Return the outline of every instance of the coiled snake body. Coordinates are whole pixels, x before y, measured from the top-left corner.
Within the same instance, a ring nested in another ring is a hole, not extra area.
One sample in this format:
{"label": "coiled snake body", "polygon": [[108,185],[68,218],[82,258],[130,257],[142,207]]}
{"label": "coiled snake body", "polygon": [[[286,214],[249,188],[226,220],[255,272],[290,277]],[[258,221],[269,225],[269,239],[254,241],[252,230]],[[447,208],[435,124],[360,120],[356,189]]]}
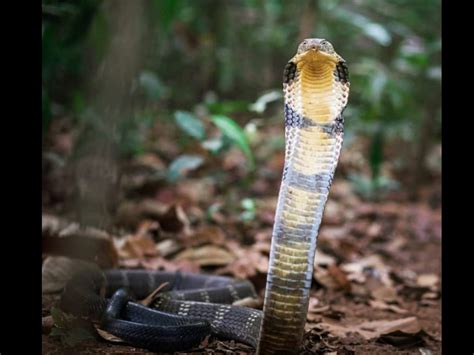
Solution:
{"label": "coiled snake body", "polygon": [[[349,92],[348,71],[344,60],[334,50],[331,44],[323,39],[307,39],[299,45],[297,53],[287,64],[284,71],[285,130],[286,146],[284,171],[276,210],[263,312],[230,304],[239,299],[256,296],[252,285],[247,281],[215,276],[209,276],[181,273],[176,274],[155,272],[112,270],[100,275],[80,275],[69,282],[61,299],[61,308],[102,319],[102,326],[108,331],[133,344],[159,351],[178,351],[197,345],[210,331],[218,336],[237,340],[257,347],[257,354],[292,354],[298,351],[302,341],[307,314],[317,236],[328,194],[338,160],[343,138],[343,111],[346,106]],[[168,287],[151,302],[152,310],[128,301],[127,295],[120,291],[109,301],[106,297],[123,286],[128,286],[138,299],[145,297],[163,282],[168,282]],[[103,280],[108,284],[107,295],[102,297],[98,295]]]}

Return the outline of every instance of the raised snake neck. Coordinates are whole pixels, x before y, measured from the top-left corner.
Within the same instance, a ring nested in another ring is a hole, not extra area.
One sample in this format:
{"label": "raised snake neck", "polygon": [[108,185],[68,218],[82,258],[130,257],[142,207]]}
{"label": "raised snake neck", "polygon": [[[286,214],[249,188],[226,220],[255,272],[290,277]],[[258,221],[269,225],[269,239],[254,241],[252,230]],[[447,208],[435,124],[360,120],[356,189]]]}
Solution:
{"label": "raised snake neck", "polygon": [[306,321],[318,232],[327,198],[338,160],[343,140],[343,118],[342,113],[347,103],[349,91],[348,72],[345,62],[333,49],[330,43],[322,39],[307,39],[300,44],[297,54],[285,66],[283,87],[284,91],[286,152],[284,169],[275,218],[260,337],[257,354],[276,354],[295,353],[301,345]]}
{"label": "raised snake neck", "polygon": [[[247,281],[211,275],[115,270],[95,274],[87,273],[78,275],[68,283],[62,297],[61,309],[79,314],[86,314],[92,318],[101,319],[105,330],[135,345],[161,351],[180,351],[196,345],[210,332],[217,336],[238,340],[257,348],[257,354],[296,354],[301,346],[307,314],[317,236],[325,204],[338,160],[343,138],[343,111],[347,103],[349,90],[348,73],[345,62],[333,49],[330,43],[321,39],[307,39],[300,44],[297,54],[286,65],[284,73],[286,154],[284,169],[275,218],[263,312],[230,304],[239,299],[256,296],[253,286]],[[164,281],[171,285],[150,304],[155,310],[147,310],[121,296],[110,301],[98,295],[101,284],[105,279],[109,295],[122,287],[129,287],[137,298],[145,297]]]}

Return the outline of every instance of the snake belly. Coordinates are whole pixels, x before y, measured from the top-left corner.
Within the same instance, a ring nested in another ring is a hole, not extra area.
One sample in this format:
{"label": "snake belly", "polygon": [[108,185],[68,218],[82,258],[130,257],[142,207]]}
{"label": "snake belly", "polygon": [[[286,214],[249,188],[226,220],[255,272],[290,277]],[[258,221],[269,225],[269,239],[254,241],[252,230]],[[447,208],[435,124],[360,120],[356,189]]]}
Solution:
{"label": "snake belly", "polygon": [[257,354],[292,354],[298,351],[302,341],[308,308],[309,295],[312,279],[317,237],[324,209],[338,160],[343,140],[343,118],[342,113],[347,103],[349,91],[348,72],[345,62],[334,50],[331,44],[323,39],[307,39],[300,44],[297,54],[285,66],[283,87],[284,91],[285,133],[286,146],[284,168],[273,229],[271,250],[264,303],[263,316]]}

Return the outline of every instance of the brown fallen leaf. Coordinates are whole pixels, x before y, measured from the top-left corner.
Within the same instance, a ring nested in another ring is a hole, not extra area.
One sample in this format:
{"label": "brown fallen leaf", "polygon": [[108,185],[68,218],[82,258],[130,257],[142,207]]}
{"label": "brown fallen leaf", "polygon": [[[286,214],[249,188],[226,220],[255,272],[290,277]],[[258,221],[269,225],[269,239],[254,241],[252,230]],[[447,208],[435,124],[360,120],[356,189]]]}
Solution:
{"label": "brown fallen leaf", "polygon": [[134,158],[132,164],[133,164],[135,168],[146,168],[153,172],[153,171],[157,171],[166,169],[166,165],[165,164],[156,154],[150,153],[146,153]]}
{"label": "brown fallen leaf", "polygon": [[51,330],[54,325],[54,320],[52,316],[50,315],[42,317],[42,334],[49,334]]}
{"label": "brown fallen leaf", "polygon": [[183,205],[186,205],[202,203],[207,204],[215,194],[215,185],[211,179],[188,179],[177,182],[176,186],[178,198]]}
{"label": "brown fallen leaf", "polygon": [[224,233],[220,227],[216,226],[204,226],[200,228],[195,232],[186,237],[184,240],[185,245],[194,247],[206,244],[220,245],[224,245],[226,238]]}
{"label": "brown fallen leaf", "polygon": [[231,304],[234,306],[238,306],[252,308],[261,308],[263,305],[263,301],[261,298],[255,299],[257,298],[247,297],[236,301]]}
{"label": "brown fallen leaf", "polygon": [[391,269],[386,265],[378,255],[375,254],[358,260],[354,262],[343,264],[341,267],[341,269],[348,273],[348,279],[353,280],[355,279],[360,280],[366,280],[367,274],[371,275],[379,280],[386,286],[393,287],[393,282],[390,277],[390,273]]}
{"label": "brown fallen leaf", "polygon": [[340,203],[333,199],[329,199],[331,200],[328,200],[325,207],[324,214],[323,218],[325,226],[330,225],[341,225],[344,221],[344,217],[342,212],[343,208],[344,207],[340,205]]}
{"label": "brown fallen leaf", "polygon": [[437,286],[439,281],[439,277],[437,275],[433,274],[419,274],[416,280],[417,285],[421,287],[427,287],[431,289],[435,289]]}
{"label": "brown fallen leaf", "polygon": [[313,276],[315,280],[326,288],[329,289],[335,289],[339,288],[339,284],[336,281],[329,273],[327,269],[318,266],[314,268],[313,272]]}
{"label": "brown fallen leaf", "polygon": [[404,334],[413,335],[419,333],[422,329],[416,317],[409,317],[391,321],[385,320],[365,322],[357,325],[352,325],[344,326],[337,324],[325,323],[321,323],[320,326],[334,335],[342,338],[346,337],[353,332],[358,333],[368,340],[376,339],[382,336],[397,332],[400,332]]}
{"label": "brown fallen leaf", "polygon": [[413,271],[409,270],[403,270],[403,272],[394,273],[393,275],[395,279],[399,282],[403,284],[403,288],[400,290],[400,294],[411,299],[420,300],[425,297],[424,295],[428,293],[438,295],[439,291],[439,277],[434,274],[426,274],[416,275]]}
{"label": "brown fallen leaf", "polygon": [[373,289],[371,292],[372,297],[377,300],[390,303],[390,302],[394,302],[397,301],[398,297],[397,293],[394,287],[385,286],[381,285],[383,286]]}
{"label": "brown fallen leaf", "polygon": [[408,310],[403,309],[397,306],[392,304],[388,304],[382,301],[376,300],[369,300],[369,305],[375,309],[388,310],[395,313],[400,314],[405,314],[409,313]]}
{"label": "brown fallen leaf", "polygon": [[158,222],[153,220],[145,219],[140,222],[136,230],[135,235],[146,237],[150,237],[155,240],[158,240],[159,235],[161,231],[161,228]]}
{"label": "brown fallen leaf", "polygon": [[155,257],[124,259],[120,260],[120,265],[121,267],[133,269],[134,268],[143,268],[149,270],[161,270],[173,272],[178,271],[197,273],[199,273],[200,269],[199,265],[195,262],[190,261],[186,260],[178,261],[169,261],[160,256],[155,256]]}
{"label": "brown fallen leaf", "polygon": [[311,322],[319,321],[321,318],[321,316],[338,320],[344,317],[344,312],[333,307],[328,305],[321,306],[319,301],[315,297],[311,297],[309,301],[307,320]]}
{"label": "brown fallen leaf", "polygon": [[202,247],[187,249],[177,255],[174,260],[178,261],[185,260],[193,261],[201,266],[222,265],[227,265],[235,260],[235,255],[223,248],[217,246],[210,245]]}
{"label": "brown fallen leaf", "polygon": [[157,255],[155,243],[151,237],[139,235],[130,235],[120,240],[116,240],[116,243],[120,258],[125,259],[142,258],[145,256],[153,256]]}
{"label": "brown fallen leaf", "polygon": [[347,228],[343,226],[325,226],[321,228],[321,239],[330,240],[339,240],[347,236],[348,232]]}
{"label": "brown fallen leaf", "polygon": [[230,274],[234,276],[234,277],[247,279],[248,278],[252,278],[258,274],[256,273],[265,274],[268,272],[268,257],[255,250],[246,248],[244,249],[236,248],[232,248],[237,258],[231,263],[223,268],[216,270],[216,274]]}
{"label": "brown fallen leaf", "polygon": [[156,244],[156,249],[159,255],[165,257],[175,253],[181,249],[182,247],[177,243],[175,239],[166,239]]}
{"label": "brown fallen leaf", "polygon": [[401,250],[407,243],[407,239],[404,237],[400,235],[396,235],[392,240],[385,245],[384,249],[390,254],[395,254]]}
{"label": "brown fallen leaf", "polygon": [[125,341],[118,337],[106,331],[101,329],[96,325],[94,323],[94,328],[95,326],[96,330],[100,337],[108,341],[115,343],[124,343]]}
{"label": "brown fallen leaf", "polygon": [[424,294],[423,293],[422,299],[425,300],[434,300],[439,299],[440,295],[439,292],[428,292]]}
{"label": "brown fallen leaf", "polygon": [[325,266],[331,265],[336,263],[336,259],[334,257],[324,253],[321,250],[317,249],[315,255],[314,261],[314,265]]}
{"label": "brown fallen leaf", "polygon": [[342,289],[347,292],[350,292],[351,288],[351,285],[346,275],[337,265],[333,264],[328,266],[327,270],[329,274],[335,281],[340,289]]}
{"label": "brown fallen leaf", "polygon": [[170,206],[153,199],[145,199],[139,202],[134,202],[126,201],[120,204],[116,213],[116,219],[120,225],[132,230],[136,229],[142,220],[146,219],[154,221],[158,221],[159,217],[165,214],[169,207]]}
{"label": "brown fallen leaf", "polygon": [[152,302],[157,294],[165,287],[169,285],[169,282],[165,282],[160,285],[152,292],[146,297],[143,299],[138,301],[138,303],[146,307],[149,307]]}
{"label": "brown fallen leaf", "polygon": [[180,205],[172,205],[166,213],[158,217],[158,220],[162,229],[167,232],[177,233],[182,231],[186,231],[189,227],[190,223],[184,211]]}
{"label": "brown fallen leaf", "polygon": [[375,222],[371,224],[367,230],[367,236],[371,238],[374,238],[380,235],[382,231],[382,225],[379,223]]}

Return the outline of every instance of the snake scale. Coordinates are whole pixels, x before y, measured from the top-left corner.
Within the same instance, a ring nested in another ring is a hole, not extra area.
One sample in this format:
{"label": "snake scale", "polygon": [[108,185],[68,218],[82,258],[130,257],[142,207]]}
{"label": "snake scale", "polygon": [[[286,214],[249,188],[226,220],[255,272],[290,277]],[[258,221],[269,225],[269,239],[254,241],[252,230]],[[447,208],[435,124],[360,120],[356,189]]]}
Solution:
{"label": "snake scale", "polygon": [[[67,284],[61,300],[61,309],[102,321],[102,328],[130,343],[157,351],[179,351],[198,345],[205,336],[211,333],[222,338],[237,340],[257,348],[257,354],[295,354],[301,346],[307,314],[318,232],[327,198],[339,157],[343,139],[343,111],[347,104],[349,92],[348,70],[344,59],[335,52],[331,43],[323,39],[305,39],[299,46],[296,54],[285,66],[283,80],[285,124],[285,162],[275,217],[263,311],[231,304],[241,299],[257,296],[251,282],[219,276],[178,273],[155,272],[140,270],[111,270],[94,274],[78,274]],[[129,300],[129,292],[124,291],[125,286],[137,299],[144,298],[164,282],[165,286],[147,308]]]}

